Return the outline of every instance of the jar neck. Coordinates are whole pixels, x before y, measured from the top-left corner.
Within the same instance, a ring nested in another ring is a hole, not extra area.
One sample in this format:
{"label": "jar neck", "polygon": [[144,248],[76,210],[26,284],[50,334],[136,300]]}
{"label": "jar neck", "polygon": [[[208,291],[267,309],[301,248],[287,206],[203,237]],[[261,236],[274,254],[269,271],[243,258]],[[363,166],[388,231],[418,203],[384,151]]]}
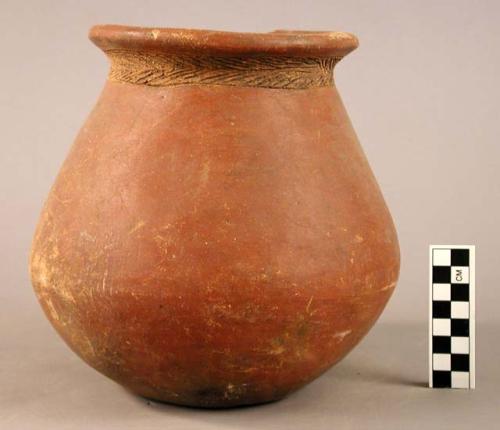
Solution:
{"label": "jar neck", "polygon": [[333,86],[333,68],[340,58],[332,57],[325,58],[258,55],[234,56],[211,55],[191,53],[170,53],[121,49],[112,49],[105,51],[111,62],[109,81],[122,82],[139,85],[158,86],[203,85],[213,85],[255,87],[283,89],[302,89]]}
{"label": "jar neck", "polygon": [[278,31],[267,33],[242,33],[206,30],[131,27],[125,26],[106,25],[92,27],[89,38],[107,54],[111,61],[110,80],[140,85],[159,86],[200,85],[216,85],[292,89],[302,89],[331,86],[333,82],[333,68],[338,61],[358,46],[357,38],[350,33],[319,31]]}

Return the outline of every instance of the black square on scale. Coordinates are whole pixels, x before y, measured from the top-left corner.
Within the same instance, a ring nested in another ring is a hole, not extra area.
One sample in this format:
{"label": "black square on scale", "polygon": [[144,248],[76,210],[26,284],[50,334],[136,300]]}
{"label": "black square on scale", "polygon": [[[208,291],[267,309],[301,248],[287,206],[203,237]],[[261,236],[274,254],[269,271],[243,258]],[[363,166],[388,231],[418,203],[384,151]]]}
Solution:
{"label": "black square on scale", "polygon": [[469,320],[467,319],[451,319],[451,336],[464,337],[468,337],[469,335]]}
{"label": "black square on scale", "polygon": [[469,266],[469,250],[467,249],[452,249],[451,252],[451,266]]}
{"label": "black square on scale", "polygon": [[469,301],[469,284],[452,284],[451,287],[451,293],[450,293],[452,302],[453,301]]}
{"label": "black square on scale", "polygon": [[451,354],[451,370],[454,371],[461,371],[468,372],[469,370],[469,355],[467,354]]}
{"label": "black square on scale", "polygon": [[433,387],[438,388],[450,388],[451,386],[451,372],[449,371],[433,371]]}
{"label": "black square on scale", "polygon": [[432,277],[433,283],[450,283],[451,281],[451,267],[449,266],[433,266],[432,271],[433,269],[433,273]]}
{"label": "black square on scale", "polygon": [[433,336],[432,339],[432,352],[435,353],[451,353],[451,337],[449,336]]}
{"label": "black square on scale", "polygon": [[433,301],[432,304],[432,314],[433,318],[450,318],[451,314],[451,302],[449,301]]}

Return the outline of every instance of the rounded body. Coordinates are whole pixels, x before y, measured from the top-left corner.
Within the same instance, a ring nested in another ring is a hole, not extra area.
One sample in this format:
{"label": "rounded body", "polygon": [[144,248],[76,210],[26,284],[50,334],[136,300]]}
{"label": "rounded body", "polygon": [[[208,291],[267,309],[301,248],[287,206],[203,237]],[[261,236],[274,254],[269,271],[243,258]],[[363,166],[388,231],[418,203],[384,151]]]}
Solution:
{"label": "rounded body", "polygon": [[294,89],[241,85],[150,85],[110,79],[72,148],[45,204],[32,247],[31,272],[34,287],[45,313],[64,340],[88,364],[138,394],[163,401],[200,407],[223,407],[266,402],[281,398],[321,374],[354,347],[378,318],[394,288],[399,271],[399,252],[393,223],[334,85]]}

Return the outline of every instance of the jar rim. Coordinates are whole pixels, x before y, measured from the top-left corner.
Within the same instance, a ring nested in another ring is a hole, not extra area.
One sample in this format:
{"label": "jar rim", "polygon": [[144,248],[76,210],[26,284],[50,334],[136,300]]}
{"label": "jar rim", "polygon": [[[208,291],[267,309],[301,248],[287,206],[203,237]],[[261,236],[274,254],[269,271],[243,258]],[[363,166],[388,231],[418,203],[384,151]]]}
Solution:
{"label": "jar rim", "polygon": [[89,37],[93,43],[105,51],[117,49],[126,49],[144,51],[187,52],[211,55],[232,56],[257,55],[269,55],[299,57],[336,57],[340,58],[346,55],[358,46],[358,39],[353,34],[336,31],[306,31],[278,30],[266,33],[254,33],[174,28],[142,27],[109,24],[93,26],[90,30]]}

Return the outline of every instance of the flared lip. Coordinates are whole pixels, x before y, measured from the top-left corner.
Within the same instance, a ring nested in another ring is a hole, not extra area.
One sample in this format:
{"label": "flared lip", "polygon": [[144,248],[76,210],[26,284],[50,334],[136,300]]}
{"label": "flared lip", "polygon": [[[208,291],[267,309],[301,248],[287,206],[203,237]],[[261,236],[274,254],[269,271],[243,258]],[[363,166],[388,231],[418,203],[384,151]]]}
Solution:
{"label": "flared lip", "polygon": [[168,52],[195,52],[216,55],[275,55],[305,57],[343,57],[358,46],[358,40],[353,34],[334,31],[303,31],[281,30],[265,33],[251,33],[207,30],[172,28],[138,27],[119,25],[96,25],[90,29],[89,38],[99,47],[105,51],[116,49],[147,50],[158,50]]}

